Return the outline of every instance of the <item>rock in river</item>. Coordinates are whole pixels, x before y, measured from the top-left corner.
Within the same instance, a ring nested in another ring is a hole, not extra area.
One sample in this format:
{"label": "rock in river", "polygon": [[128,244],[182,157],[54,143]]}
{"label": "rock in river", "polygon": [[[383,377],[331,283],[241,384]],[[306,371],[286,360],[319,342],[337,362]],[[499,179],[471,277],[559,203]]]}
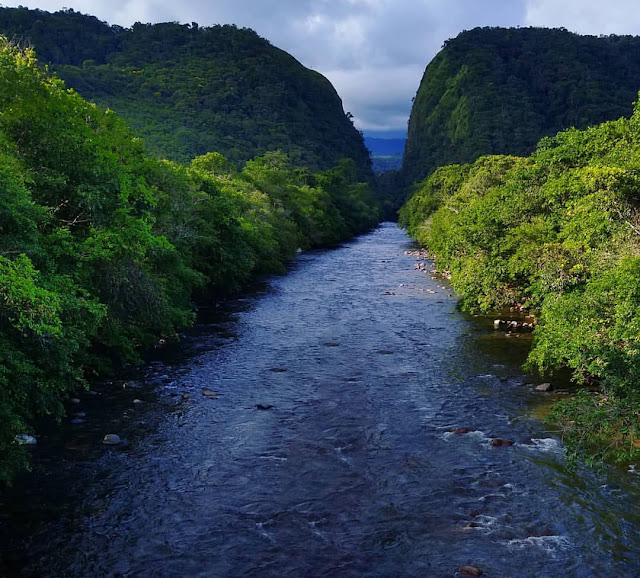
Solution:
{"label": "rock in river", "polygon": [[109,434],[105,435],[102,442],[104,445],[108,445],[112,446],[121,444],[122,442],[121,438],[116,434]]}
{"label": "rock in river", "polygon": [[27,434],[17,434],[14,439],[14,443],[18,445],[36,445],[37,441],[35,437]]}
{"label": "rock in river", "polygon": [[462,576],[480,576],[484,573],[478,568],[473,566],[464,566],[458,569],[458,574]]}
{"label": "rock in river", "polygon": [[506,447],[514,445],[514,441],[497,438],[495,438],[491,440],[491,446],[496,447]]}

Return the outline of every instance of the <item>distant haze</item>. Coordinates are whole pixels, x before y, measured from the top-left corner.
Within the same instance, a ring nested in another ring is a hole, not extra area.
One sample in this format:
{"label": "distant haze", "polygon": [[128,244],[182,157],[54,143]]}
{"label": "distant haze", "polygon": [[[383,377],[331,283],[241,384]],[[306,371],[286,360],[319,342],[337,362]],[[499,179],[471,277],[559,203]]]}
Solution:
{"label": "distant haze", "polygon": [[[30,8],[56,11],[65,7],[96,16],[112,24],[128,26],[136,22],[157,22],[166,21],[197,22],[201,25],[229,23],[253,29],[279,47],[289,52],[304,64],[326,75],[341,95],[345,110],[353,113],[356,126],[367,135],[387,138],[404,137],[412,99],[416,92],[425,67],[448,38],[454,37],[463,30],[481,26],[536,26],[563,27],[583,34],[640,34],[640,14],[634,1],[626,0],[468,0],[185,0],[178,2],[167,0],[42,0],[25,4]],[[1,5],[13,7],[26,3],[6,1]]]}

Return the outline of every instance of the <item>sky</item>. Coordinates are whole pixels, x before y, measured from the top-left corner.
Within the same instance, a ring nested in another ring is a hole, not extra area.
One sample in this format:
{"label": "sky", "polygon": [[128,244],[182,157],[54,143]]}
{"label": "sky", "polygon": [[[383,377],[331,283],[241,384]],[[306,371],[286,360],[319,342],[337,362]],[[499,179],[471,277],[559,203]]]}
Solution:
{"label": "sky", "polygon": [[479,26],[530,26],[563,27],[582,34],[640,34],[640,11],[636,0],[461,0],[180,0],[38,0],[13,2],[0,0],[0,6],[11,7],[20,5],[51,11],[67,8],[94,15],[111,24],[129,26],[135,22],[197,22],[201,25],[228,24],[251,28],[274,44],[290,53],[305,65],[322,73],[332,82],[342,99],[345,110],[353,114],[356,127],[366,135],[390,138],[405,136],[412,99],[416,93],[425,67],[447,40],[466,30]]}

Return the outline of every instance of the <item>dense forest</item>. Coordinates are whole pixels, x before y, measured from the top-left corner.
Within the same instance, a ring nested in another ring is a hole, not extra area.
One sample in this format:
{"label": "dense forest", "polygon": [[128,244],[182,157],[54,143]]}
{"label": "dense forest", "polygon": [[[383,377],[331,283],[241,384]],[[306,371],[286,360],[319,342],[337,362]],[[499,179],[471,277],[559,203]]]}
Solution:
{"label": "dense forest", "polygon": [[32,50],[23,50],[2,38],[0,52],[0,480],[7,480],[26,460],[21,434],[29,434],[37,416],[61,417],[64,399],[86,383],[87,378],[108,370],[114,363],[137,360],[141,350],[188,327],[194,319],[194,297],[224,296],[239,289],[256,274],[280,272],[298,249],[331,245],[378,224],[378,211],[367,183],[359,183],[356,162],[347,158],[332,168],[316,173],[298,166],[284,152],[271,152],[244,163],[242,170],[218,152],[209,152],[184,165],[147,155],[142,140],[112,111],[88,102],[38,65]]}
{"label": "dense forest", "polygon": [[528,367],[547,376],[569,367],[576,382],[584,387],[577,396],[556,405],[551,418],[561,424],[573,453],[619,460],[637,459],[640,454],[640,207],[640,105],[631,116],[583,130],[571,129],[541,140],[531,157],[484,156],[472,164],[443,166],[415,187],[413,196],[401,210],[401,224],[433,253],[439,270],[451,272],[451,283],[460,296],[462,309],[473,312],[490,312],[511,308],[534,315],[537,321]]}
{"label": "dense forest", "polygon": [[404,183],[410,184],[427,176],[440,165],[472,162],[482,155],[493,154],[527,155],[533,151],[538,140],[570,127],[581,128],[630,115],[640,84],[640,38],[628,36],[580,36],[561,29],[522,28],[518,29],[476,28],[446,42],[442,50],[427,67],[413,104],[403,165]]}
{"label": "dense forest", "polygon": [[273,150],[285,151],[294,164],[322,171],[334,166],[343,158],[353,158],[359,178],[372,180],[370,160],[361,135],[353,126],[350,115],[344,113],[341,100],[328,80],[318,73],[304,67],[289,54],[275,47],[252,31],[229,25],[206,27],[176,23],[136,24],[130,29],[108,25],[93,17],[69,10],[53,13],[23,8],[0,8],[0,33],[17,42],[34,48],[41,63],[45,63],[86,99],[111,108],[124,118],[136,133],[143,137],[150,152],[178,162],[186,162],[199,155],[216,150],[238,166],[250,159]]}

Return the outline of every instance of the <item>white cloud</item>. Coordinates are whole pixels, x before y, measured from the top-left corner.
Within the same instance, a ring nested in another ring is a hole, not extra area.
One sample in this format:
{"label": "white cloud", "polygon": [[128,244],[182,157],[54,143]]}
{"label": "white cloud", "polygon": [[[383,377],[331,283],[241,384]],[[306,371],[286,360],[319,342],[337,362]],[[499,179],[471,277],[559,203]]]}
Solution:
{"label": "white cloud", "polygon": [[527,0],[526,23],[533,26],[562,27],[579,33],[596,35],[605,34],[632,34],[636,35],[640,33],[640,13],[637,0],[609,0],[605,2],[590,0]]}

